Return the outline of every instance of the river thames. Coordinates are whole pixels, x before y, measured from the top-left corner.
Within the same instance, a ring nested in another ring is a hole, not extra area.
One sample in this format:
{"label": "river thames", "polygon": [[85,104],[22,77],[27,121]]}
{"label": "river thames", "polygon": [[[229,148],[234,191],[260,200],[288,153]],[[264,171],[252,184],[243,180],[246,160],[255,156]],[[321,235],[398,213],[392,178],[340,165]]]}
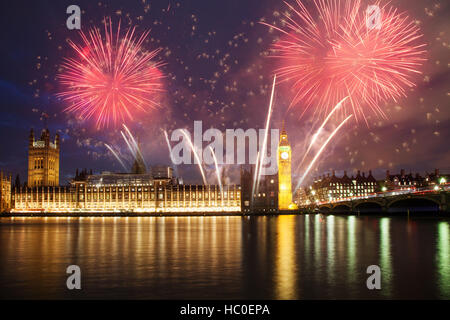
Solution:
{"label": "river thames", "polygon": [[[423,218],[323,215],[227,217],[140,217],[0,218],[0,299],[450,299],[450,219],[438,218]],[[77,264],[81,269],[81,290],[68,290],[66,286],[66,267]],[[371,265],[378,265],[381,270],[381,290],[368,290],[366,268]]]}

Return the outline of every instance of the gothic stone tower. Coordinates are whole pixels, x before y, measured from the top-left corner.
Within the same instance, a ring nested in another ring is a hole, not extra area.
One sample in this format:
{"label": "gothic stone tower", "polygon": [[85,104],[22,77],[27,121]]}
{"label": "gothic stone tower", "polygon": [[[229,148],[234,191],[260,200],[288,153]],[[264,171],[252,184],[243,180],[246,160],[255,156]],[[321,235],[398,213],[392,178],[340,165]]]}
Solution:
{"label": "gothic stone tower", "polygon": [[6,212],[10,210],[11,208],[11,175],[8,176],[3,173],[3,171],[0,171],[0,213]]}
{"label": "gothic stone tower", "polygon": [[287,134],[284,128],[284,124],[281,132],[279,144],[278,149],[278,180],[279,184],[278,197],[278,206],[279,210],[289,210],[292,203],[291,178],[291,148],[289,144]]}
{"label": "gothic stone tower", "polygon": [[60,139],[59,134],[56,134],[53,142],[50,141],[50,133],[48,129],[44,129],[41,134],[40,140],[35,141],[34,131],[31,129],[29,140],[28,167],[28,187],[45,186],[59,186],[59,169],[60,147]]}

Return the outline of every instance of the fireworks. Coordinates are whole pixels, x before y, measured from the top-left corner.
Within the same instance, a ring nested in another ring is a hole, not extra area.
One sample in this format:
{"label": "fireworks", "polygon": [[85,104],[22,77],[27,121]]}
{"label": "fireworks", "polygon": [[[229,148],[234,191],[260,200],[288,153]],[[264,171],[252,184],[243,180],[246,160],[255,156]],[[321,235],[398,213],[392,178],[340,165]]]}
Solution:
{"label": "fireworks", "polygon": [[[134,137],[128,128],[124,123],[123,125],[124,130],[125,128],[125,133],[122,131],[120,131],[121,135],[125,142],[132,156],[133,161],[138,161],[146,170],[147,166],[143,156],[140,148]],[[126,171],[128,171],[127,167],[120,157],[118,152],[117,152],[109,145],[105,143],[106,144],[104,144],[107,148],[114,156]]]}
{"label": "fireworks", "polygon": [[126,166],[122,160],[114,149],[109,145],[105,143],[104,145],[105,145],[118,161],[121,164],[125,171],[129,171],[128,170]]}
{"label": "fireworks", "polygon": [[111,19],[108,24],[105,20],[105,39],[98,28],[91,29],[87,34],[80,32],[82,43],[77,44],[69,40],[69,45],[76,51],[76,58],[66,58],[62,65],[64,71],[58,75],[58,79],[65,89],[58,96],[70,104],[64,111],[74,113],[83,120],[94,118],[98,129],[136,119],[140,113],[148,111],[157,107],[159,94],[162,90],[161,79],[163,75],[159,69],[163,63],[154,61],[161,49],[146,52],[143,48],[143,43],[148,35],[147,31],[139,37],[135,36],[135,28],[128,29],[123,37],[121,36],[120,22],[116,33],[113,32]]}
{"label": "fireworks", "polygon": [[186,130],[181,130],[182,134],[184,135],[188,142],[188,144],[190,147],[193,153],[195,158],[197,161],[198,166],[203,179],[204,185],[208,185],[204,172],[202,165],[202,161],[201,161],[199,156],[193,144],[189,134]]}
{"label": "fireworks", "polygon": [[324,120],[319,128],[313,136],[309,145],[306,151],[303,156],[303,157],[298,166],[299,168],[303,163],[303,162],[308,154],[312,147],[315,143],[318,137],[321,133],[324,127],[330,119],[333,114],[340,108],[343,103],[348,97],[346,97],[338,103],[332,110]]}
{"label": "fireworks", "polygon": [[361,1],[318,0],[314,2],[317,15],[316,20],[300,0],[296,0],[297,7],[286,3],[294,13],[285,15],[285,27],[278,27],[266,24],[282,33],[282,37],[274,44],[272,57],[279,58],[281,65],[275,72],[282,80],[289,82],[294,93],[291,107],[302,104],[303,108],[301,115],[310,108],[314,108],[314,114],[319,113],[322,117],[329,113],[331,107],[348,95],[351,112],[357,119],[362,118],[366,120],[366,109],[384,117],[381,104],[392,100],[396,101],[401,97],[406,96],[406,90],[414,86],[413,75],[422,72],[418,70],[425,60],[424,44],[420,43],[421,33],[416,24],[403,13],[398,13],[396,9],[380,6],[380,16],[381,28],[369,28],[365,21],[371,17],[361,6]]}
{"label": "fireworks", "polygon": [[303,175],[297,184],[296,188],[294,189],[298,189],[306,177],[309,173],[309,172],[326,147],[331,140],[337,133],[341,128],[353,115],[349,115],[345,120],[341,122],[339,126],[328,136],[327,140],[323,143],[321,147],[312,160],[306,169]]}
{"label": "fireworks", "polygon": [[261,176],[262,168],[266,151],[268,133],[273,107],[273,102],[275,90],[276,80],[276,76],[275,74],[273,81],[272,89],[266,123],[264,138],[261,153],[258,152],[257,159],[255,167],[256,168],[255,173],[254,183],[253,187],[252,196],[253,197],[255,193],[255,187],[258,194],[260,180]]}
{"label": "fireworks", "polygon": [[209,149],[211,153],[213,156],[216,172],[217,180],[220,188],[222,203],[223,206],[223,197],[224,199],[223,192],[223,187],[220,175],[220,172],[218,164],[217,158],[213,149],[210,145],[209,148]]}

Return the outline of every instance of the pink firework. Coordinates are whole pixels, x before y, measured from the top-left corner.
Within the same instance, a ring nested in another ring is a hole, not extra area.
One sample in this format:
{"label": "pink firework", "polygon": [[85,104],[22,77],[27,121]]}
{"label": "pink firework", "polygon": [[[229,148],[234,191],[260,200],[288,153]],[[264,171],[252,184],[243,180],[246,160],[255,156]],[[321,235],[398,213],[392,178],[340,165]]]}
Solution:
{"label": "pink firework", "polygon": [[[300,0],[296,0],[297,6],[286,3],[291,10],[292,14],[285,14],[284,27],[278,27],[266,24],[282,33],[282,37],[273,46],[273,56],[280,60],[281,66],[275,72],[284,81],[288,81],[294,93],[291,107],[302,105],[301,116],[310,108],[314,108],[314,114],[318,113],[323,117],[340,101],[348,96],[348,102],[345,113],[353,113],[357,119],[363,118],[367,122],[365,114],[368,109],[379,115],[386,117],[380,106],[390,101],[396,101],[400,98],[406,96],[406,90],[414,86],[414,74],[421,74],[419,68],[425,60],[424,44],[420,42],[421,34],[416,24],[403,13],[398,13],[396,9],[378,6],[380,15],[375,21],[371,12],[361,7],[361,1],[315,0],[315,19]],[[376,26],[373,22],[379,22]]]}
{"label": "pink firework", "polygon": [[70,104],[64,111],[73,113],[85,120],[92,118],[95,119],[97,129],[119,124],[136,118],[142,113],[158,107],[159,94],[162,90],[161,80],[164,76],[159,69],[162,63],[154,61],[161,49],[146,52],[142,46],[149,32],[144,33],[139,37],[135,37],[135,28],[128,29],[123,37],[121,37],[120,21],[115,35],[113,31],[111,19],[108,24],[105,20],[104,39],[98,27],[91,29],[87,34],[80,32],[82,41],[80,45],[69,40],[69,44],[76,52],[76,58],[67,58],[62,65],[64,71],[57,76],[65,90],[57,95]]}

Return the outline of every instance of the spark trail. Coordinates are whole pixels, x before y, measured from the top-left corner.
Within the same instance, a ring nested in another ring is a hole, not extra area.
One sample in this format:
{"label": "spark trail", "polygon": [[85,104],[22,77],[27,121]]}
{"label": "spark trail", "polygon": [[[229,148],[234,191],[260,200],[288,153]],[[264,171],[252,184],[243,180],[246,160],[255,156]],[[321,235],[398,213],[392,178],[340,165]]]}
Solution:
{"label": "spark trail", "polygon": [[257,160],[255,167],[255,173],[256,181],[253,186],[252,197],[253,197],[256,189],[256,193],[258,193],[259,189],[259,185],[261,176],[261,172],[264,160],[267,144],[268,134],[272,112],[273,106],[273,101],[275,89],[276,81],[276,75],[275,75],[273,80],[273,84],[272,88],[271,95],[268,112],[265,129],[264,140],[263,139],[262,149],[261,153],[258,153]]}
{"label": "spark trail", "polygon": [[181,131],[187,140],[191,149],[193,152],[198,164],[198,166],[202,176],[204,184],[208,186],[202,165],[202,163],[192,142],[188,133],[183,129]]}
{"label": "spark trail", "polygon": [[114,151],[112,147],[105,143],[104,144],[111,152],[122,166],[123,167],[125,171],[129,171],[128,170],[124,163],[115,151]]}
{"label": "spark trail", "polygon": [[327,123],[336,110],[338,110],[341,106],[344,101],[349,97],[347,96],[338,103],[332,110],[328,115],[319,128],[313,136],[309,145],[300,163],[297,168],[297,170],[300,168],[309,152],[312,147],[315,143],[317,139],[324,127]]}
{"label": "spark trail", "polygon": [[214,151],[210,145],[209,148],[213,156],[214,161],[215,165],[216,173],[219,186],[221,194],[222,206],[223,204],[223,187],[220,175],[220,171],[218,166],[218,162]]}
{"label": "spark trail", "polygon": [[123,124],[123,126],[127,133],[130,141],[131,141],[133,149],[134,149],[135,157],[139,156],[140,158],[143,162],[146,167],[147,167],[143,156],[140,148],[136,140],[133,135],[125,124]]}
{"label": "spark trail", "polygon": [[293,190],[295,190],[299,188],[301,184],[309,173],[309,172],[325,148],[331,140],[337,133],[340,129],[353,115],[349,115],[330,135],[328,138],[321,147],[313,159],[310,163],[303,175],[299,181],[295,189]]}

